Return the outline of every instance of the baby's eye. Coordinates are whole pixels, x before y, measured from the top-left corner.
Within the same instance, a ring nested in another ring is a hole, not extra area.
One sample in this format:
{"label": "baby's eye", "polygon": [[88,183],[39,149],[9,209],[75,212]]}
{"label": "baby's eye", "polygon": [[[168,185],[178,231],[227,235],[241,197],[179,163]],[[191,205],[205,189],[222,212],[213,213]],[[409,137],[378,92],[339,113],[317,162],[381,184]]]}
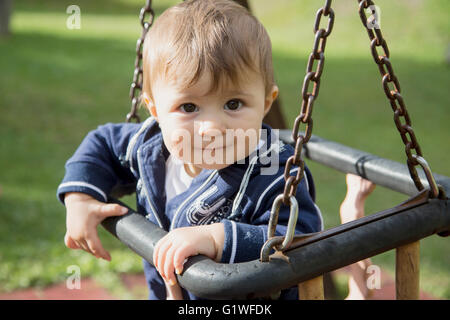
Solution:
{"label": "baby's eye", "polygon": [[197,106],[195,104],[189,103],[185,103],[187,104],[183,104],[178,108],[182,109],[183,112],[190,113],[197,111]]}
{"label": "baby's eye", "polygon": [[241,100],[237,99],[231,99],[233,100],[229,100],[225,105],[225,109],[232,110],[237,110],[242,107],[243,104]]}

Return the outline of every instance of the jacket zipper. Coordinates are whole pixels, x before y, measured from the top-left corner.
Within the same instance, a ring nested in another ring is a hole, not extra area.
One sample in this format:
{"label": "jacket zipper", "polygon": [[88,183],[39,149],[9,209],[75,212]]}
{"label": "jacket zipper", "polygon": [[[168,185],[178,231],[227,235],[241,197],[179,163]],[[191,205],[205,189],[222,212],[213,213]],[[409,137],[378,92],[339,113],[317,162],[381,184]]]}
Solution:
{"label": "jacket zipper", "polygon": [[186,204],[189,201],[201,191],[218,172],[217,170],[214,170],[203,184],[194,192],[187,198],[186,198],[178,208],[177,211],[176,211],[169,230],[173,230],[175,223],[176,220],[181,210]]}
{"label": "jacket zipper", "polygon": [[[147,200],[149,204],[153,214],[157,220],[159,224],[160,227],[163,228],[162,224],[160,220],[156,210],[150,198],[146,184],[145,179],[142,177],[141,176],[142,182],[142,187],[144,190],[145,195]],[[143,173],[144,172],[142,166],[140,159],[140,155],[142,148],[142,147],[138,149],[137,154],[137,159],[139,170],[139,171]]]}

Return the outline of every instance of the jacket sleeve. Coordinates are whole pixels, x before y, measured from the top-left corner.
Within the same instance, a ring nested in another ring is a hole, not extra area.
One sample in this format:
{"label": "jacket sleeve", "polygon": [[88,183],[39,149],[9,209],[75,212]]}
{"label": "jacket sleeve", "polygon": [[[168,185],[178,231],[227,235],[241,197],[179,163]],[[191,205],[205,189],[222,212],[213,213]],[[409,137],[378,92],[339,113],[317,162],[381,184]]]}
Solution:
{"label": "jacket sleeve", "polygon": [[[245,217],[239,222],[224,219],[221,221],[224,225],[225,229],[225,237],[221,263],[233,263],[249,261],[259,259],[262,246],[267,240],[267,233],[272,205],[275,199],[278,195],[283,193],[284,187],[284,179],[280,179],[276,184],[269,188],[263,197],[262,204],[250,217]],[[323,224],[321,214],[319,209],[312,199],[313,193],[309,185],[307,180],[304,178],[297,188],[296,198],[298,202],[298,216],[295,234],[300,234],[317,232],[323,230]],[[288,222],[290,214],[290,207],[283,204],[280,208],[277,227],[276,226],[275,236],[281,236],[286,234]]]}
{"label": "jacket sleeve", "polygon": [[139,129],[141,125],[137,124],[105,124],[88,133],[72,157],[66,162],[65,169],[65,175],[57,190],[57,197],[64,205],[64,195],[68,192],[79,192],[88,194],[100,201],[106,202],[113,189],[135,185],[136,179],[131,171],[128,159],[126,159],[127,149],[131,139]]}

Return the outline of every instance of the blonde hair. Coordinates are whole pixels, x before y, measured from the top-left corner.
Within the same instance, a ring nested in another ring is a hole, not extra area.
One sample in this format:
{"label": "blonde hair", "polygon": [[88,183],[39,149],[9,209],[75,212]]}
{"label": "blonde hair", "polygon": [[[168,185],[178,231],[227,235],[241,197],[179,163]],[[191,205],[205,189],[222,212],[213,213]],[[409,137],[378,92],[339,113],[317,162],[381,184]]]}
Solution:
{"label": "blonde hair", "polygon": [[245,78],[249,71],[257,72],[262,76],[267,95],[271,90],[274,84],[271,43],[268,35],[261,23],[242,6],[230,0],[188,0],[168,9],[157,19],[145,37],[143,56],[143,92],[153,99],[151,84],[158,78],[180,80],[182,86],[187,87],[195,84],[205,71],[209,71],[212,77],[210,92],[230,83],[238,86]]}

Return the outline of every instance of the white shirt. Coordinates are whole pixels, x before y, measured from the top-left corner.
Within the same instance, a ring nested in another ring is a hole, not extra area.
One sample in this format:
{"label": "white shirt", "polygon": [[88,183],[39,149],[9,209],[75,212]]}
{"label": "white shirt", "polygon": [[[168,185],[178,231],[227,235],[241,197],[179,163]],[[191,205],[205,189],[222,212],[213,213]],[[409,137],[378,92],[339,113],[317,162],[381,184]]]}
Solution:
{"label": "white shirt", "polygon": [[166,202],[169,202],[172,198],[181,193],[187,190],[191,183],[194,178],[187,174],[184,168],[184,163],[179,159],[171,155],[170,154],[166,161],[165,184]]}

